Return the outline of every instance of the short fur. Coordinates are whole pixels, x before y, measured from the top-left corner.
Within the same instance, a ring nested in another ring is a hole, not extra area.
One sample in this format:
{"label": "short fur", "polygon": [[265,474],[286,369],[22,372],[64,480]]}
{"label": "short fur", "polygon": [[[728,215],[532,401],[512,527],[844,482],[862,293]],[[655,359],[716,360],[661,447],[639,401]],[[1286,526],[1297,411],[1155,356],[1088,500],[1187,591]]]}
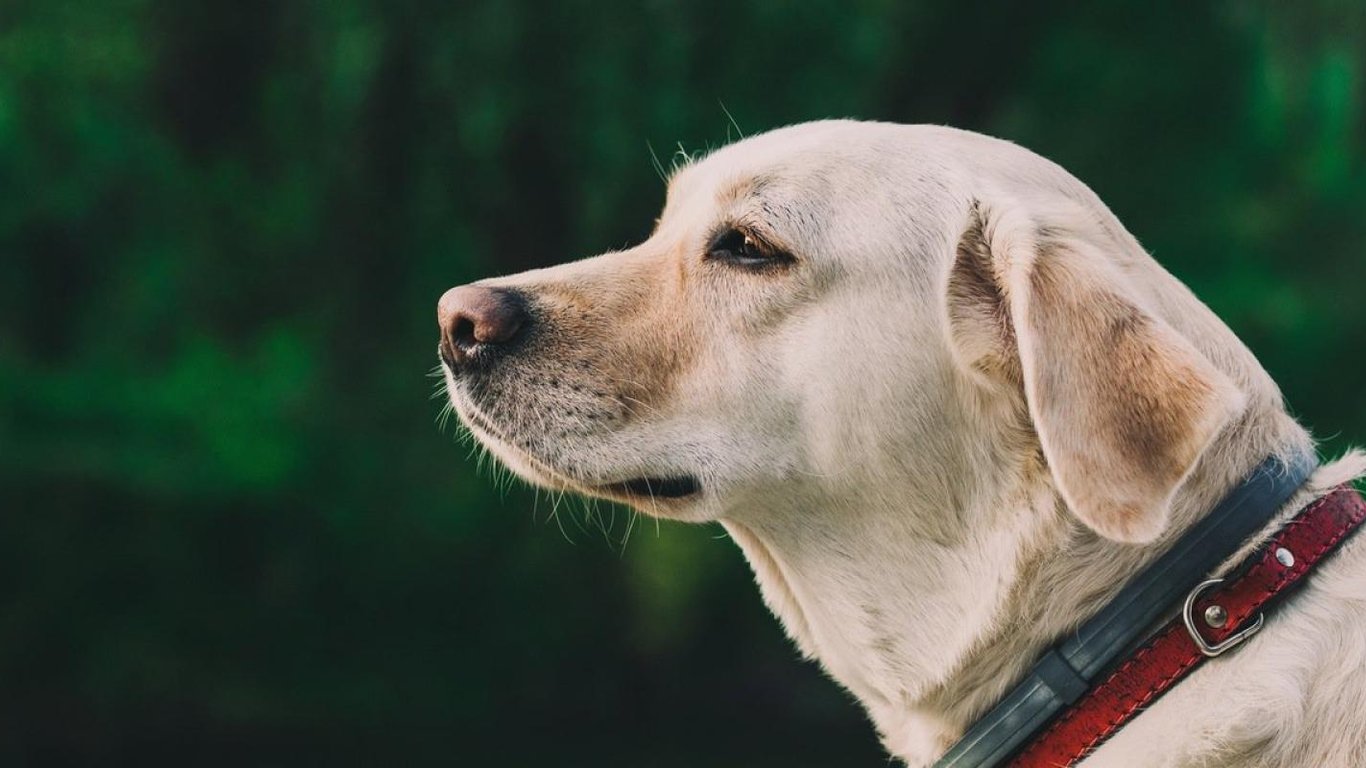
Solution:
{"label": "short fur", "polygon": [[[527,341],[494,365],[447,379],[453,403],[476,437],[530,482],[623,500],[659,516],[724,524],[753,567],[764,598],[800,649],[862,701],[890,752],[914,767],[928,764],[1015,682],[1041,650],[1077,626],[1196,520],[1265,455],[1311,449],[1311,437],[1287,414],[1279,390],[1246,347],[1193,294],[1155,262],[1090,190],[1059,167],[1010,143],[948,128],[831,121],[785,128],[738,142],[678,171],[655,233],[633,249],[483,283],[517,288],[532,301],[534,322]],[[1203,667],[1101,748],[1087,766],[1361,766],[1366,747],[1366,543],[1357,538],[1340,552],[1238,652]],[[728,227],[741,227],[794,257],[773,269],[745,270],[707,256],[708,242]],[[679,500],[626,497],[601,487],[632,478],[686,474],[700,478],[702,492]],[[1282,515],[1366,470],[1366,459],[1355,453],[1322,468]]]}

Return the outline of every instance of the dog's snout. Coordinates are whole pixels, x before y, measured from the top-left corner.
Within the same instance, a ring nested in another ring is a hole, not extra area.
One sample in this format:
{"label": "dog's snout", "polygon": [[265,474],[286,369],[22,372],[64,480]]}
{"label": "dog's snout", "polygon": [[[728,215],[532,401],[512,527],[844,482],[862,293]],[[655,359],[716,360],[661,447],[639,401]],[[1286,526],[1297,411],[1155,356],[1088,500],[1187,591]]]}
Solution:
{"label": "dog's snout", "polygon": [[441,350],[444,361],[454,368],[464,363],[481,350],[508,344],[529,324],[529,316],[525,301],[516,291],[476,285],[466,285],[450,289],[439,300],[437,314],[441,337]]}

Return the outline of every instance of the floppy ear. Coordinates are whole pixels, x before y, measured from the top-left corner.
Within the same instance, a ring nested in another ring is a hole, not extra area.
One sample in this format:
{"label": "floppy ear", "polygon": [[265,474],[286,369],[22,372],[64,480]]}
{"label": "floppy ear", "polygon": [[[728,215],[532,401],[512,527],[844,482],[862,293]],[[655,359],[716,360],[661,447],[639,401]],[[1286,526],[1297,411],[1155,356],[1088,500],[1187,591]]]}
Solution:
{"label": "floppy ear", "polygon": [[948,286],[949,323],[957,356],[978,375],[1021,391],[1044,457],[1063,500],[1084,523],[1106,538],[1135,543],[1153,541],[1167,526],[1171,498],[1215,436],[1244,405],[1245,397],[1188,340],[1146,308],[1123,269],[1120,247],[1097,229],[1080,217],[1072,230],[1053,222],[1043,227],[1013,206],[1002,215],[976,204],[958,247]]}

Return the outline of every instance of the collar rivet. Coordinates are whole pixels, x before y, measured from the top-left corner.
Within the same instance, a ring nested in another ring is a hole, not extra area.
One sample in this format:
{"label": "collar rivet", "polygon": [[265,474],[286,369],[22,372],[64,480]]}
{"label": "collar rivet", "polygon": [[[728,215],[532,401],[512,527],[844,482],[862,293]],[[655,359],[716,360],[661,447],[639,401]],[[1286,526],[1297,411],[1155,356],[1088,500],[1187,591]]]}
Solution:
{"label": "collar rivet", "polygon": [[1208,606],[1204,612],[1204,619],[1207,625],[1213,628],[1219,628],[1224,626],[1229,618],[1226,609],[1217,604]]}
{"label": "collar rivet", "polygon": [[1277,561],[1284,567],[1292,567],[1295,563],[1294,554],[1284,547],[1276,548],[1274,555]]}

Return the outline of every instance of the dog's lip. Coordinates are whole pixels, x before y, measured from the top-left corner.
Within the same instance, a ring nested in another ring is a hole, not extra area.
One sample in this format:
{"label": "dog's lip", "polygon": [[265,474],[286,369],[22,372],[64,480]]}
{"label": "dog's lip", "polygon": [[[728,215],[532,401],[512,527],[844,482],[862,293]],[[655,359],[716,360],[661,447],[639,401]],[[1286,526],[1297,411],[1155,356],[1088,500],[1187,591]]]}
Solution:
{"label": "dog's lip", "polygon": [[644,476],[613,483],[596,486],[595,490],[629,497],[676,500],[694,496],[701,492],[701,483],[694,475],[685,474],[668,476]]}
{"label": "dog's lip", "polygon": [[700,494],[702,489],[701,481],[693,474],[661,475],[644,475],[620,481],[604,483],[594,483],[557,470],[550,465],[521,449],[501,434],[489,419],[468,403],[462,403],[467,407],[461,411],[469,418],[470,426],[485,433],[499,442],[516,450],[517,455],[547,477],[547,481],[560,483],[587,493],[632,501],[647,499],[654,501],[685,501]]}

